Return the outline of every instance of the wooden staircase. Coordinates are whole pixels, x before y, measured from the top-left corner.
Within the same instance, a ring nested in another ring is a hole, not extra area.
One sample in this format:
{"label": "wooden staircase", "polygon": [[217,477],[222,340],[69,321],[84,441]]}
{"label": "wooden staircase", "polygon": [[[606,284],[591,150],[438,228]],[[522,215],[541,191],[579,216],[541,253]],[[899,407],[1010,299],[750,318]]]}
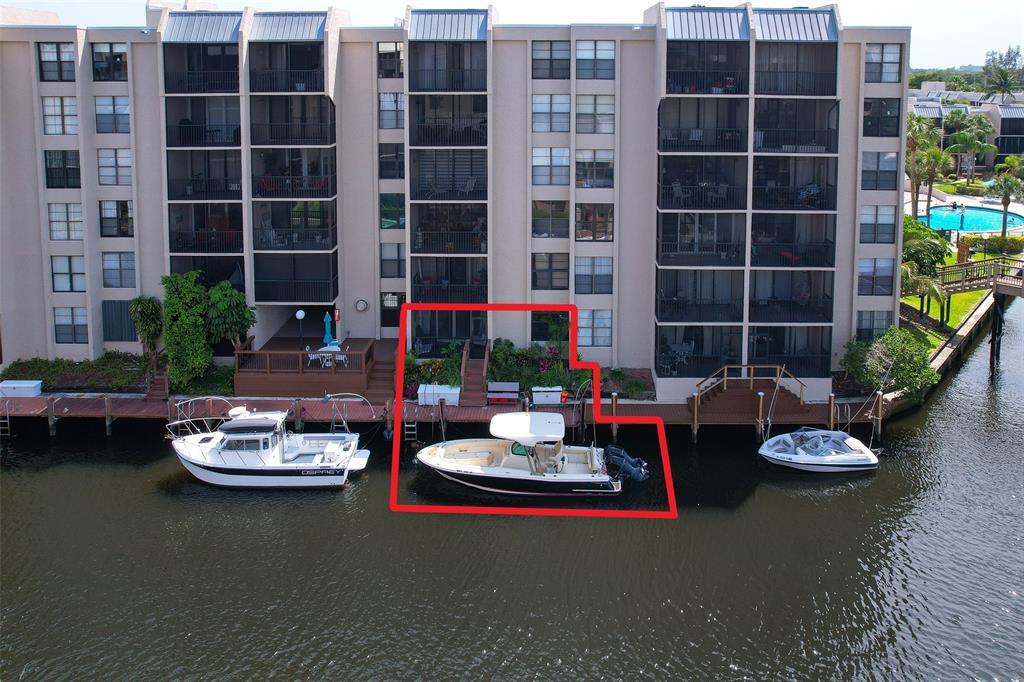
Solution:
{"label": "wooden staircase", "polygon": [[146,399],[166,400],[169,396],[169,382],[165,371],[161,369],[151,370],[148,375]]}
{"label": "wooden staircase", "polygon": [[367,379],[367,388],[364,396],[374,405],[381,405],[395,398],[395,379],[396,367],[394,357],[385,360],[375,359]]}
{"label": "wooden staircase", "polygon": [[[752,383],[748,381],[732,381],[727,385],[721,382],[700,395],[700,422],[705,424],[724,423],[737,423],[737,417],[744,418],[749,416],[752,424],[758,415],[759,401],[763,401],[761,409],[763,415],[767,417],[771,405],[776,383],[774,379],[755,379]],[[803,423],[811,413],[810,408],[802,402],[799,396],[780,384],[771,413],[771,419],[789,423]],[[689,402],[692,411],[694,398],[690,397]],[[758,397],[757,392],[763,392],[763,399]]]}
{"label": "wooden staircase", "polygon": [[486,371],[489,360],[490,342],[486,347],[484,357],[480,359],[469,358],[470,343],[466,342],[464,349],[461,373],[462,377],[462,384],[459,401],[461,406],[476,407],[484,407],[487,403]]}

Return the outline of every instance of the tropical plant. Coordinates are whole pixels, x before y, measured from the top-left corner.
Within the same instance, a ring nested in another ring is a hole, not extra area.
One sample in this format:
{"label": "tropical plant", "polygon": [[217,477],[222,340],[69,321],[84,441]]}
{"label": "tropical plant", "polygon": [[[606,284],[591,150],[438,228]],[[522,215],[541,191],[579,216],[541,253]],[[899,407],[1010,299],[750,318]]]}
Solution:
{"label": "tropical plant", "polygon": [[1018,236],[1014,235],[1005,237],[997,236],[992,236],[986,239],[979,235],[965,235],[960,237],[970,248],[976,250],[984,248],[989,254],[1017,254],[1024,251],[1024,236]]}
{"label": "tropical plant", "polygon": [[212,352],[208,339],[206,317],[209,301],[207,290],[198,282],[199,272],[193,271],[188,273],[167,275],[160,278],[164,288],[163,335],[168,361],[168,376],[175,386],[186,386],[203,375],[212,365]]}
{"label": "tropical plant", "polygon": [[226,338],[231,342],[235,350],[241,349],[248,334],[248,330],[256,323],[255,308],[246,304],[245,296],[225,280],[220,282],[209,290],[209,307],[207,313],[207,327],[211,344],[215,344]]}
{"label": "tropical plant", "polygon": [[931,299],[935,299],[941,306],[945,303],[947,295],[940,282],[935,276],[921,273],[916,262],[912,261],[904,261],[901,265],[901,296],[908,296],[915,295],[919,297],[919,315],[924,318],[926,307],[926,301],[930,303]]}
{"label": "tropical plant", "polygon": [[929,346],[914,337],[909,330],[894,326],[870,344],[855,340],[848,343],[842,365],[858,383],[866,387],[877,387],[882,390],[902,393],[907,397],[917,402],[922,402],[929,388],[939,380],[938,374],[930,367]]}
{"label": "tropical plant", "polygon": [[1024,180],[1024,156],[1016,155],[1007,155],[1002,162],[995,165],[993,170],[998,174],[1009,174]]}
{"label": "tropical plant", "polygon": [[968,174],[968,184],[972,183],[975,176],[975,165],[974,160],[976,156],[997,152],[996,146],[987,142],[986,137],[970,128],[954,133],[950,136],[951,144],[947,145],[946,151],[951,154],[955,154],[962,158],[958,164],[962,170],[963,160],[967,160]]}
{"label": "tropical plant", "polygon": [[1001,101],[1005,103],[1008,97],[1012,96],[1014,90],[1020,86],[1016,76],[1010,69],[1003,67],[996,67],[986,80],[986,92],[991,95],[1001,95]]}
{"label": "tropical plant", "polygon": [[136,332],[143,344],[145,351],[151,356],[156,354],[157,344],[163,332],[163,314],[161,301],[154,297],[138,296],[129,303],[129,312],[135,326]]}
{"label": "tropical plant", "polygon": [[943,178],[953,164],[952,157],[940,148],[936,146],[927,148],[919,158],[919,169],[921,180],[927,185],[926,216],[930,224],[930,212],[935,182]]}
{"label": "tropical plant", "polygon": [[1003,209],[1002,218],[1001,237],[1005,239],[1007,235],[1009,208],[1010,203],[1015,199],[1024,200],[1024,181],[1013,175],[1005,173],[996,176],[988,188],[988,194],[999,198]]}
{"label": "tropical plant", "polygon": [[906,170],[910,180],[911,187],[912,215],[918,215],[918,193],[921,183],[919,172],[918,154],[929,147],[937,145],[941,137],[941,133],[929,118],[910,112],[907,116],[906,147]]}

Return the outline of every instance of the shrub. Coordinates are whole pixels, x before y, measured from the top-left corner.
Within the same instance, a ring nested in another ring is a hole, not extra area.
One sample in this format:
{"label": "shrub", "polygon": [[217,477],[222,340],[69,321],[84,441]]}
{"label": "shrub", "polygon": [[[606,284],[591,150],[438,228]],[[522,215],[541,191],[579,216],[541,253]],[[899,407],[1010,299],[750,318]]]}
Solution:
{"label": "shrub", "polygon": [[162,305],[158,299],[154,297],[138,296],[130,302],[129,311],[135,326],[138,335],[148,353],[156,353],[157,343],[163,332],[163,316]]}
{"label": "shrub", "polygon": [[987,249],[988,253],[995,253],[1016,254],[1024,251],[1024,236],[1009,235],[1005,238],[998,235],[992,235],[987,241],[987,247],[984,239],[979,235],[966,235],[961,237],[968,245],[972,249],[983,251]]}
{"label": "shrub", "polygon": [[969,185],[965,183],[958,183],[952,187],[956,194],[966,196],[979,197],[986,196],[987,192],[987,187],[983,185]]}
{"label": "shrub", "polygon": [[215,344],[226,338],[231,342],[235,350],[239,350],[247,337],[248,331],[256,322],[255,308],[247,306],[244,294],[235,289],[228,281],[221,281],[209,290],[209,306],[207,314],[207,325],[211,344]]}
{"label": "shrub", "polygon": [[643,395],[645,390],[645,386],[643,382],[636,378],[630,378],[623,385],[623,394],[626,399],[640,399]]}
{"label": "shrub", "polygon": [[51,360],[39,358],[13,361],[0,375],[0,379],[41,379],[43,391],[77,390],[102,391],[128,391],[139,390],[144,386],[145,360],[139,355],[115,351],[108,351],[95,360],[79,361],[64,359]]}
{"label": "shrub", "polygon": [[871,344],[855,341],[849,342],[842,364],[861,385],[868,387],[879,387],[883,390],[902,393],[916,402],[922,402],[929,388],[938,381],[938,375],[930,365],[929,348],[926,343],[917,340],[909,330],[893,326]]}
{"label": "shrub", "polygon": [[164,339],[168,361],[168,376],[172,384],[178,387],[187,386],[204,375],[212,365],[212,351],[208,339],[206,312],[209,302],[207,290],[198,282],[198,272],[193,271],[185,274],[172,274],[160,278],[164,288]]}

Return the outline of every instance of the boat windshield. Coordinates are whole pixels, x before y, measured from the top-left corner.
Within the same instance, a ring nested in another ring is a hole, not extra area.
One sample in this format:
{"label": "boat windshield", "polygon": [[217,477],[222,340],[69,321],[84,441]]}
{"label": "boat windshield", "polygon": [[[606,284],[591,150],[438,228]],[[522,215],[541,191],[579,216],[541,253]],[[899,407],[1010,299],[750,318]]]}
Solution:
{"label": "boat windshield", "polygon": [[515,455],[526,456],[530,453],[527,447],[517,442],[514,442],[511,447],[511,454]]}

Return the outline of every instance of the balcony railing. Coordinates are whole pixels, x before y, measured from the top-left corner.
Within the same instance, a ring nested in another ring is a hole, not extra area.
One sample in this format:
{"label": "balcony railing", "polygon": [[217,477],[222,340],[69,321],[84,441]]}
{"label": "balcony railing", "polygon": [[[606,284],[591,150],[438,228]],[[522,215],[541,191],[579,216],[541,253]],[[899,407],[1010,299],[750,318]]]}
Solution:
{"label": "balcony railing", "polygon": [[827,354],[798,353],[800,354],[769,354],[757,355],[751,354],[748,358],[748,363],[757,364],[784,366],[787,371],[798,377],[826,377],[830,376],[831,357]]}
{"label": "balcony railing", "polygon": [[287,250],[328,251],[333,249],[337,243],[337,227],[301,229],[254,229],[254,250]]}
{"label": "balcony railing", "polygon": [[253,196],[259,198],[327,198],[336,194],[336,175],[287,176],[253,175]]}
{"label": "balcony railing", "polygon": [[814,184],[798,187],[779,187],[757,186],[753,187],[753,209],[758,210],[836,210],[836,188],[832,186],[822,186]]}
{"label": "balcony railing", "polygon": [[832,298],[828,296],[811,296],[797,300],[790,298],[778,298],[752,299],[750,303],[749,320],[753,322],[809,323],[832,322],[833,308]]}
{"label": "balcony railing", "polygon": [[241,230],[181,230],[171,229],[170,234],[170,250],[175,253],[242,253],[243,237]]}
{"label": "balcony railing", "polygon": [[742,152],[746,151],[746,130],[742,129],[710,128],[667,128],[661,127],[659,131],[659,150],[663,152]]}
{"label": "balcony railing", "polygon": [[824,72],[792,71],[773,71],[757,70],[755,78],[755,94],[803,95],[811,95],[830,96],[836,94],[836,71]]}
{"label": "balcony railing", "polygon": [[788,153],[836,153],[838,148],[838,142],[837,131],[825,129],[756,129],[754,133],[754,151]]}
{"label": "balcony railing", "polygon": [[[686,377],[706,377],[726,364],[737,364],[741,361],[739,354],[721,353],[717,354],[713,353],[694,354],[683,351],[664,351],[659,355],[656,369],[658,377],[663,378]],[[683,348],[686,344],[672,344]]]}
{"label": "balcony railing", "polygon": [[996,137],[997,155],[1014,154],[1024,154],[1024,135],[1004,135]]}
{"label": "balcony railing", "polygon": [[334,144],[336,139],[334,122],[289,122],[287,123],[251,123],[251,130],[252,144],[257,145],[275,144],[292,145],[321,145]]}
{"label": "balcony railing", "polygon": [[487,301],[487,284],[412,284],[413,302],[442,303],[483,303]]}
{"label": "balcony railing", "polygon": [[742,266],[745,262],[745,242],[711,242],[669,243],[659,244],[658,259],[659,265],[668,266]]}
{"label": "balcony railing", "polygon": [[239,80],[238,69],[225,71],[185,71],[165,72],[165,91],[172,94],[189,93],[236,93],[239,89]]}
{"label": "balcony railing", "polygon": [[182,124],[168,124],[166,129],[167,147],[199,147],[236,146],[240,145],[240,124],[220,125]]}
{"label": "balcony railing", "polygon": [[448,231],[416,230],[413,239],[412,252],[422,254],[485,254],[487,250],[486,232],[458,231]]}
{"label": "balcony railing", "polygon": [[432,118],[427,122],[413,123],[411,133],[411,146],[487,146],[487,136],[486,115],[479,116],[462,116],[450,118]]}
{"label": "balcony railing", "polygon": [[752,265],[766,267],[833,267],[835,260],[835,243],[827,242],[760,243],[754,242],[751,249]]}
{"label": "balcony railing", "polygon": [[254,297],[256,302],[328,303],[333,302],[337,296],[338,281],[336,277],[329,280],[282,280],[260,279],[254,280],[255,292]]}
{"label": "balcony railing", "polygon": [[46,168],[45,172],[47,188],[80,188],[81,184],[80,168],[74,167],[69,167],[59,168]]}
{"label": "balcony railing", "polygon": [[411,188],[413,200],[485,200],[487,196],[487,175],[474,175],[457,178],[413,178]]}
{"label": "balcony railing", "polygon": [[658,296],[656,314],[658,322],[742,322],[743,318],[742,298],[735,298],[726,300],[693,299],[671,298]]}
{"label": "balcony railing", "polygon": [[716,185],[682,185],[678,183],[673,183],[666,185],[661,185],[659,194],[660,198],[659,207],[671,209],[744,209],[746,205],[746,188],[742,186]]}
{"label": "balcony railing", "polygon": [[693,69],[673,70],[667,70],[666,89],[669,94],[746,94],[748,90],[747,75],[747,70],[721,70]]}
{"label": "balcony railing", "polygon": [[296,70],[272,69],[270,70],[252,70],[250,74],[250,91],[255,92],[320,92],[324,90],[323,69],[306,69]]}
{"label": "balcony railing", "polygon": [[168,198],[172,200],[229,200],[241,198],[241,178],[178,178],[170,177],[168,181]]}
{"label": "balcony railing", "polygon": [[415,69],[409,71],[410,91],[435,92],[485,91],[486,87],[487,69],[441,69]]}

